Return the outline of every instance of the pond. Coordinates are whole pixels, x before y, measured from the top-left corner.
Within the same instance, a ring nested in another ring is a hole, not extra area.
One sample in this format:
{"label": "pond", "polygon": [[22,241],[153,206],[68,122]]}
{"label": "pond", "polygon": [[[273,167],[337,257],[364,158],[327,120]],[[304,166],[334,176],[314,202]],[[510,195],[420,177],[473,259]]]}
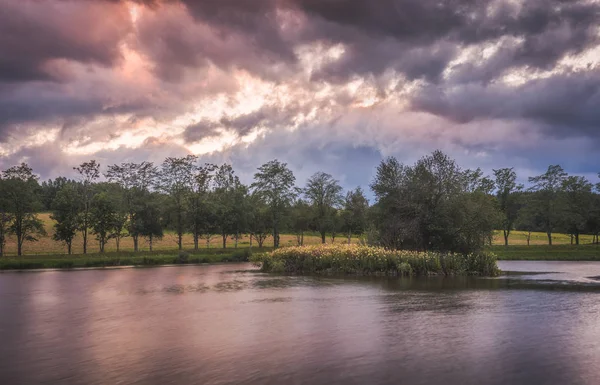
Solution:
{"label": "pond", "polygon": [[600,263],[530,262],[500,262],[501,269],[513,272],[496,279],[460,278],[431,278],[411,279],[294,277],[270,276],[254,271],[250,264],[97,270],[0,273],[0,384],[284,384],[600,384],[600,280]]}

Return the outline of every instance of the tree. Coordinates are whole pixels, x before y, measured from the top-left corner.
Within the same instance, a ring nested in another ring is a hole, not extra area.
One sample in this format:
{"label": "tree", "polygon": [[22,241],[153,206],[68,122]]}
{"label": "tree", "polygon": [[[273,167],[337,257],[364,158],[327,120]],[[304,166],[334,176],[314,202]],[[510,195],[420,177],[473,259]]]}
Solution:
{"label": "tree", "polygon": [[562,183],[562,192],[561,197],[563,201],[563,211],[561,217],[566,231],[573,236],[577,245],[580,243],[580,234],[584,232],[588,224],[592,207],[593,198],[592,194],[593,186],[586,178],[579,176],[567,176]]}
{"label": "tree", "polygon": [[496,196],[498,201],[500,211],[503,215],[502,222],[502,227],[505,246],[508,246],[510,234],[518,217],[519,211],[521,206],[518,200],[518,194],[522,189],[524,187],[516,182],[517,176],[513,168],[502,168],[493,170],[495,177]]}
{"label": "tree", "polygon": [[82,163],[77,167],[72,168],[80,174],[80,192],[82,200],[82,206],[80,214],[80,226],[79,230],[82,234],[83,240],[83,254],[87,254],[87,249],[88,233],[90,226],[90,215],[91,205],[94,194],[94,184],[100,175],[100,165],[94,160]]}
{"label": "tree", "polygon": [[198,158],[192,154],[182,158],[176,158],[170,157],[166,159],[161,166],[158,181],[158,185],[159,189],[168,195],[170,199],[168,206],[170,210],[169,222],[172,223],[177,235],[179,251],[183,249],[183,234],[185,230],[185,220],[187,205],[187,197],[190,192],[193,181],[196,168],[195,163]]}
{"label": "tree", "polygon": [[226,248],[226,241],[228,236],[232,235],[236,243],[247,224],[247,218],[248,214],[246,204],[247,188],[239,180],[230,164],[222,164],[216,171],[214,179],[214,194],[217,214],[215,223],[221,234],[223,248]]}
{"label": "tree", "polygon": [[53,238],[55,241],[62,242],[66,245],[68,254],[72,254],[72,243],[80,226],[79,219],[79,214],[82,203],[80,193],[77,184],[72,181],[63,185],[55,195],[51,205],[52,210],[51,219],[55,220]]}
{"label": "tree", "polygon": [[140,163],[125,163],[110,165],[105,175],[110,182],[114,182],[121,186],[123,195],[123,209],[127,214],[127,231],[132,238],[135,252],[139,251],[139,229],[135,225],[138,221],[136,216],[145,205],[146,200],[150,194],[150,188],[155,184],[158,174],[158,170],[153,163],[144,161]]}
{"label": "tree", "polygon": [[292,204],[297,195],[297,191],[295,187],[295,178],[291,170],[288,168],[286,163],[282,163],[277,160],[273,160],[259,167],[257,172],[254,176],[254,182],[251,186],[254,190],[265,202],[269,206],[273,233],[274,245],[275,248],[279,247],[279,236],[280,226],[286,211]]}
{"label": "tree", "polygon": [[194,249],[198,251],[199,245],[199,240],[202,234],[208,232],[213,226],[208,222],[216,219],[211,211],[213,207],[211,205],[210,199],[213,185],[214,173],[217,169],[216,165],[206,163],[204,166],[196,168],[196,173],[192,181],[190,191],[187,197],[188,202],[187,219],[188,228],[192,232],[194,243]]}
{"label": "tree", "polygon": [[347,235],[347,241],[349,245],[351,242],[351,238],[353,234],[361,234],[367,229],[368,219],[367,217],[369,205],[368,201],[364,194],[363,190],[358,186],[355,190],[347,192],[344,204],[344,208],[342,214],[343,230]]}
{"label": "tree", "polygon": [[537,214],[541,219],[543,223],[543,228],[547,235],[548,239],[548,244],[552,246],[552,233],[559,224],[561,220],[562,211],[561,202],[557,199],[560,193],[567,175],[560,165],[551,165],[545,173],[538,176],[529,178],[529,182],[534,185],[529,190],[533,192],[533,198],[530,202]]}
{"label": "tree", "polygon": [[312,213],[310,205],[305,201],[299,198],[294,204],[291,211],[291,220],[290,227],[293,232],[296,235],[297,245],[301,247],[304,243],[304,233],[309,230],[312,217]]}
{"label": "tree", "polygon": [[318,172],[309,178],[306,188],[303,191],[305,196],[313,207],[315,216],[314,218],[315,228],[321,234],[322,243],[326,243],[326,231],[329,230],[335,231],[335,217],[337,208],[339,208],[343,202],[342,189],[338,182],[328,173]]}
{"label": "tree", "polygon": [[3,192],[7,210],[12,220],[8,228],[9,233],[14,234],[17,239],[17,254],[21,257],[24,241],[38,241],[37,236],[47,235],[43,225],[35,213],[41,206],[39,201],[37,192],[38,186],[37,176],[34,175],[32,170],[26,163],[22,163],[18,166],[12,167],[3,172],[4,187]]}
{"label": "tree", "polygon": [[51,179],[42,183],[40,187],[40,195],[42,204],[44,210],[52,210],[52,204],[56,196],[63,186],[69,183],[74,182],[64,177],[60,176],[53,180]]}
{"label": "tree", "polygon": [[420,250],[436,250],[446,252],[458,252],[466,254],[480,251],[491,237],[493,228],[497,218],[493,199],[488,195],[491,185],[489,178],[483,176],[480,170],[463,170],[451,159],[440,151],[435,152],[419,160],[412,166],[403,165],[394,158],[388,158],[380,164],[371,187],[376,197],[373,214],[379,244],[391,248],[404,248]]}
{"label": "tree", "polygon": [[272,224],[269,208],[261,198],[257,194],[253,194],[248,198],[249,214],[249,224],[248,226],[250,234],[250,247],[252,247],[252,239],[256,239],[259,248],[262,248],[266,239],[272,234],[271,224]]}
{"label": "tree", "polygon": [[136,222],[134,227],[137,234],[147,239],[150,251],[153,251],[153,244],[155,239],[160,239],[163,237],[163,233],[161,209],[164,206],[163,203],[164,198],[158,193],[149,193],[143,203],[143,206],[136,206],[138,211],[134,216]]}
{"label": "tree", "polygon": [[8,235],[10,231],[10,225],[13,221],[13,217],[10,212],[10,200],[6,189],[8,183],[2,178],[2,174],[0,172],[0,257],[4,256],[5,252],[5,248]]}
{"label": "tree", "polygon": [[113,198],[106,191],[102,191],[94,195],[90,207],[90,223],[92,230],[95,235],[99,243],[99,249],[100,253],[104,253],[106,244],[109,239],[110,235],[114,230],[118,214],[116,205]]}

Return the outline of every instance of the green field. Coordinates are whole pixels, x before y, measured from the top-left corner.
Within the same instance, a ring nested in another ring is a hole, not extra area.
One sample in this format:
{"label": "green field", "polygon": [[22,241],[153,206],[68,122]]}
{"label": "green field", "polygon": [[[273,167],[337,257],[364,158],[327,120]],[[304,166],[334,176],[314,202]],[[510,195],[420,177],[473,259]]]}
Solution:
{"label": "green field", "polygon": [[[0,270],[50,269],[65,268],[89,268],[131,266],[151,266],[176,264],[190,264],[236,262],[247,262],[252,253],[248,247],[238,249],[221,249],[203,250],[195,253],[186,251],[180,252],[115,252],[102,254],[72,255],[29,255],[21,257],[8,257],[0,259]],[[257,249],[252,250],[261,254],[271,249],[265,248]]]}
{"label": "green field", "polygon": [[[88,256],[80,256],[82,249],[82,242],[79,236],[73,243],[73,256],[66,258],[66,246],[52,239],[53,223],[49,213],[41,213],[40,217],[44,222],[48,235],[35,242],[26,242],[24,246],[25,257],[16,259],[16,244],[14,238],[9,238],[7,245],[7,252],[0,265],[0,269],[14,265],[14,261],[20,260],[37,261],[44,261],[49,267],[67,265],[71,264],[75,267],[83,267],[93,265],[125,265],[170,263],[177,254],[177,239],[175,234],[169,232],[160,240],[154,242],[153,252],[149,252],[146,242],[140,241],[140,253],[133,254],[133,242],[131,238],[124,238],[121,242],[120,253],[116,253],[116,243],[112,239],[106,246],[106,255],[98,254],[98,244],[92,234],[89,238]],[[545,233],[531,233],[530,246],[527,246],[526,232],[512,231],[509,241],[509,246],[505,248],[502,233],[498,231],[494,234],[493,245],[489,248],[501,259],[522,260],[600,260],[600,247],[592,243],[592,236],[582,234],[579,246],[572,245],[570,236],[558,233],[553,235],[553,246],[547,246],[547,237]],[[223,250],[221,237],[213,237],[210,243],[210,249],[206,248],[206,241],[202,239],[200,245],[201,249],[194,253],[203,262],[218,262],[230,255],[248,248],[250,244],[249,236],[245,235],[238,242],[238,250],[234,249],[234,242],[230,237],[227,241],[228,250]],[[281,235],[281,246],[296,245],[296,237],[292,235]],[[307,234],[304,238],[305,244],[318,244],[322,241],[317,234]],[[184,234],[184,250],[193,250],[193,239],[191,234]],[[336,237],[336,243],[346,243],[346,239],[342,236]],[[272,239],[268,238],[264,246],[268,248],[272,247]],[[358,242],[358,238],[352,238],[353,243]],[[151,257],[155,260],[142,259]],[[254,240],[254,250],[257,245]],[[22,262],[31,264],[34,262]]]}
{"label": "green field", "polygon": [[[35,242],[26,242],[23,247],[23,254],[28,255],[54,255],[67,253],[67,247],[63,244],[52,239],[54,221],[50,217],[50,213],[40,213],[39,217],[43,222],[48,235]],[[153,251],[166,252],[176,252],[178,249],[176,233],[166,232],[163,238],[159,240],[154,240]],[[5,256],[16,256],[17,250],[16,240],[13,236],[8,238]],[[88,254],[99,253],[99,246],[93,234],[88,234]],[[295,235],[289,235],[281,234],[280,246],[296,245],[297,241]],[[73,242],[72,249],[73,254],[79,254],[83,252],[82,238],[79,234]],[[133,240],[129,237],[121,239],[120,251],[133,251]],[[304,239],[304,244],[321,244],[321,238],[316,234],[305,234]],[[184,234],[183,241],[183,249],[190,250],[194,248],[193,238],[192,234]],[[222,239],[219,235],[210,240],[209,248],[214,249],[222,248]],[[238,248],[250,247],[250,239],[248,235],[244,235],[238,242]],[[116,245],[115,240],[110,240],[105,247],[106,253],[116,252]],[[140,251],[149,251],[149,247],[145,239],[140,239]],[[270,236],[264,243],[263,247],[273,247],[273,241]],[[227,248],[232,248],[236,245],[233,239],[227,238]],[[336,237],[336,243],[345,243],[347,239],[343,236]],[[207,248],[206,240],[202,239],[199,246],[202,250]],[[256,240],[253,240],[253,247],[257,246]]]}

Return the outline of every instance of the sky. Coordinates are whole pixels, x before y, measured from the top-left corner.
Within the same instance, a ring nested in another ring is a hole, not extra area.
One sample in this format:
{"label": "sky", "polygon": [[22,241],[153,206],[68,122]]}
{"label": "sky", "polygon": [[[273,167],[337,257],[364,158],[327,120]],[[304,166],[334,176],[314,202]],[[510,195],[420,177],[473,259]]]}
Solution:
{"label": "sky", "polygon": [[467,168],[481,167],[487,174],[500,167],[514,167],[521,180],[543,172],[550,164],[560,164],[569,172],[597,181],[600,159],[600,0],[449,0],[443,1],[397,0],[0,0],[0,170],[26,161],[42,179],[74,175],[72,167],[93,158],[104,166],[120,162],[161,161],[167,156],[199,155],[200,162],[231,163],[244,182],[249,182],[258,166],[274,158],[289,164],[301,186],[312,173],[322,170],[335,176],[345,188],[369,185],[379,161],[391,155],[408,164],[439,148]]}

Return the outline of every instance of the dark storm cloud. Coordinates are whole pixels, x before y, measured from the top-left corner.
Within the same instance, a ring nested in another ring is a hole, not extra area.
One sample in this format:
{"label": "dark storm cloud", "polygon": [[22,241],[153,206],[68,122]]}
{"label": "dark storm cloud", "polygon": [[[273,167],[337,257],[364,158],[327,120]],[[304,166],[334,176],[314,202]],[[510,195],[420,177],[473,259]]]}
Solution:
{"label": "dark storm cloud", "polygon": [[422,88],[413,98],[413,109],[419,110],[446,117],[458,123],[464,123],[477,119],[503,119],[507,120],[524,119],[530,120],[553,134],[561,136],[584,135],[600,138],[598,127],[600,118],[600,69],[560,74],[545,78],[532,80],[516,87],[511,87],[500,84],[488,85],[468,84],[446,89],[442,87],[428,86]]}
{"label": "dark storm cloud", "polygon": [[44,2],[0,0],[0,82],[23,82],[35,80],[61,80],[61,74],[56,74],[49,66],[52,60],[64,59],[87,63],[94,63],[104,66],[111,66],[120,59],[119,43],[130,30],[129,19],[125,9],[118,5],[100,2],[87,2],[48,1]]}
{"label": "dark storm cloud", "polygon": [[348,57],[324,70],[325,75],[379,73],[391,67],[406,74],[408,78],[423,78],[433,81],[437,80],[458,49],[472,44],[489,42],[502,37],[521,38],[520,42],[508,46],[500,53],[508,57],[504,60],[494,60],[496,67],[490,77],[495,77],[507,68],[524,65],[540,68],[552,67],[564,54],[580,52],[598,42],[598,37],[595,29],[600,17],[600,4],[596,2],[575,2],[536,0],[525,1],[522,7],[506,1],[452,1],[438,2],[415,0],[345,1],[295,0],[296,5],[310,16],[310,28],[306,28],[307,39],[324,40],[348,44]]}
{"label": "dark storm cloud", "polygon": [[183,134],[184,140],[187,142],[196,142],[208,137],[214,136],[219,133],[217,123],[205,120],[187,126]]}

